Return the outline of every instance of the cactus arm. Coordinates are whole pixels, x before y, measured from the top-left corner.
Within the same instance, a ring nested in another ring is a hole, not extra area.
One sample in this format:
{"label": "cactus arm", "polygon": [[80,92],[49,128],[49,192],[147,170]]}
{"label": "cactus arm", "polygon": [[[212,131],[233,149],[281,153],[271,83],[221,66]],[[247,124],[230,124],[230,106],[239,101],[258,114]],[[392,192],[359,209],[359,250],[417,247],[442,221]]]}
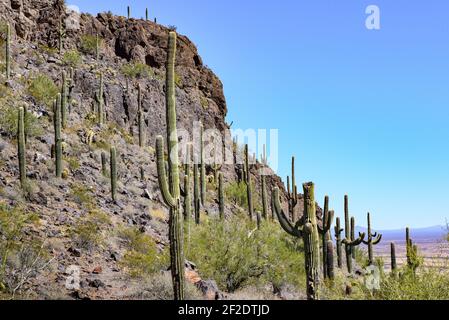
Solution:
{"label": "cactus arm", "polygon": [[165,168],[164,153],[164,144],[162,135],[156,138],[156,144],[157,164],[157,168],[159,184],[163,198],[166,204],[170,207],[176,207],[177,203],[174,198],[171,194],[169,188],[167,176]]}
{"label": "cactus arm", "polygon": [[372,240],[372,244],[375,245],[379,244],[382,239],[382,234],[378,234],[375,238],[376,239]]}
{"label": "cactus arm", "polygon": [[330,210],[332,211],[328,211],[328,215],[326,221],[323,221],[323,225],[322,226],[318,225],[318,230],[321,235],[323,235],[327,233],[331,228],[332,223],[334,218],[334,211]]}
{"label": "cactus arm", "polygon": [[273,201],[273,207],[276,214],[278,218],[280,224],[283,229],[289,234],[296,237],[300,237],[304,236],[302,230],[291,224],[285,215],[280,205],[279,198],[279,190],[277,187],[273,189],[272,199]]}
{"label": "cactus arm", "polygon": [[361,232],[363,233],[359,233],[359,236],[356,240],[355,238],[352,242],[351,240],[346,238],[342,240],[343,244],[350,246],[357,246],[361,244],[364,240],[365,236],[365,233]]}

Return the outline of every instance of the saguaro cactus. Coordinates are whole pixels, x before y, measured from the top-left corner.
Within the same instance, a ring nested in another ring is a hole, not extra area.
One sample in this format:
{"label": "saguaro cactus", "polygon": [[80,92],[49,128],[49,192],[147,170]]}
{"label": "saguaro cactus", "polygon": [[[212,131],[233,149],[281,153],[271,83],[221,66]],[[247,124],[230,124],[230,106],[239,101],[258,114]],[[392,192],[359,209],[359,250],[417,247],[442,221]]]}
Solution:
{"label": "saguaro cactus", "polygon": [[204,128],[202,124],[201,123],[200,130],[200,169],[201,189],[201,205],[205,206],[206,200],[206,172],[204,158],[204,139],[203,141]]}
{"label": "saguaro cactus", "polygon": [[6,79],[9,80],[11,75],[11,28],[9,22],[6,27],[6,44],[5,49],[6,69]]}
{"label": "saguaro cactus", "polygon": [[327,278],[331,280],[333,280],[335,276],[334,269],[334,251],[333,244],[332,240],[328,240],[327,247],[326,245],[327,255],[326,259],[327,265]]}
{"label": "saguaro cactus", "polygon": [[363,240],[363,243],[368,246],[369,265],[372,265],[374,261],[373,258],[373,246],[379,244],[382,238],[382,234],[378,234],[377,232],[373,234],[371,228],[371,224],[370,213],[367,213],[367,224],[368,222],[367,228],[368,226],[367,235],[367,240]]}
{"label": "saguaro cactus", "polygon": [[95,49],[96,55],[96,60],[98,61],[100,57],[100,41],[98,33],[96,35],[96,49],[95,47],[96,51]]}
{"label": "saguaro cactus", "polygon": [[[329,243],[330,239],[330,230],[334,215],[334,211],[329,211],[328,206],[329,208],[329,197],[325,196],[323,215],[322,227],[318,226],[319,232],[322,238],[322,242],[323,264],[323,274],[324,278],[328,278],[328,260],[327,262],[328,251],[327,247]],[[331,241],[331,245],[333,245],[332,243]]]}
{"label": "saguaro cactus", "polygon": [[25,188],[26,182],[26,173],[25,150],[25,128],[24,124],[25,112],[23,107],[20,107],[18,111],[18,129],[17,131],[18,149],[19,175],[21,185],[22,189]]}
{"label": "saguaro cactus", "polygon": [[61,119],[62,129],[66,128],[67,116],[67,100],[68,96],[67,83],[67,78],[66,73],[64,70],[62,73],[61,96]]}
{"label": "saguaro cactus", "polygon": [[178,159],[178,140],[176,124],[175,72],[176,43],[177,35],[172,30],[169,34],[166,74],[166,107],[168,158],[169,168],[168,177],[165,169],[164,154],[164,144],[162,136],[156,137],[157,163],[157,168],[159,180],[159,184],[165,203],[170,209],[169,230],[170,250],[171,270],[174,293],[174,300],[184,300],[184,287],[185,285],[184,274],[183,234],[179,204],[180,197]]}
{"label": "saguaro cactus", "polygon": [[307,296],[309,300],[314,300],[318,299],[318,293],[317,291],[319,282],[319,234],[316,215],[316,211],[314,195],[314,184],[310,182],[303,185],[304,195],[304,218],[294,224],[291,223],[281,208],[279,200],[279,189],[275,188],[273,191],[273,198],[274,208],[279,220],[281,227],[290,235],[303,239],[304,243],[306,278]]}
{"label": "saguaro cactus", "polygon": [[130,19],[131,15],[131,9],[129,5],[127,8],[127,18]]}
{"label": "saguaro cactus", "polygon": [[412,240],[410,236],[410,230],[407,226],[406,231],[406,248],[407,266],[414,272],[415,272],[420,263],[418,255],[418,246],[414,245]]}
{"label": "saguaro cactus", "polygon": [[261,178],[261,186],[262,204],[262,216],[265,220],[268,219],[268,203],[267,196],[266,183],[266,179],[265,175],[262,175]]}
{"label": "saguaro cactus", "polygon": [[144,125],[145,127],[144,120],[142,107],[142,103],[141,88],[139,83],[138,88],[138,122],[139,142],[139,146],[141,147],[145,147],[145,134]]}
{"label": "saguaro cactus", "polygon": [[193,180],[194,178],[194,206],[195,222],[198,226],[200,223],[200,210],[201,206],[200,193],[200,186],[199,169],[199,165],[197,159],[197,157],[195,157],[194,166],[194,175]]}
{"label": "saguaro cactus", "polygon": [[61,95],[62,94],[58,93],[56,101],[54,103],[54,121],[55,143],[55,157],[56,173],[56,177],[61,178],[62,176],[62,149],[61,126],[62,126],[61,119]]}
{"label": "saguaro cactus", "polygon": [[290,179],[291,178],[287,177],[287,195],[289,212],[291,221],[295,221],[296,219],[295,212],[295,208],[298,202],[297,195],[298,195],[295,177],[295,157],[292,157],[291,168],[292,172],[291,181],[291,190],[290,187]]}
{"label": "saguaro cactus", "polygon": [[111,185],[111,189],[112,201],[116,201],[117,180],[117,174],[116,155],[116,148],[111,146],[110,151],[110,173]]}
{"label": "saguaro cactus", "polygon": [[392,272],[395,272],[397,270],[397,266],[396,253],[395,244],[393,242],[390,244],[391,250],[390,254],[391,258],[391,266]]}
{"label": "saguaro cactus", "polygon": [[100,79],[99,88],[98,92],[96,96],[97,104],[98,104],[97,117],[98,124],[102,125],[104,122],[104,82],[103,73],[100,73]]}
{"label": "saguaro cactus", "polygon": [[220,219],[224,219],[225,213],[224,191],[224,183],[223,174],[221,171],[218,175],[218,188],[219,208],[219,215]]}
{"label": "saguaro cactus", "polygon": [[102,174],[103,176],[107,176],[107,166],[106,153],[102,151],[101,154],[101,160],[102,170]]}
{"label": "saguaro cactus", "polygon": [[336,219],[336,225],[334,229],[334,232],[336,240],[337,261],[338,268],[342,269],[342,240],[341,235],[343,231],[343,230],[340,226],[340,219],[338,216]]}
{"label": "saguaro cactus", "polygon": [[247,190],[247,194],[248,214],[250,219],[252,220],[254,211],[253,204],[252,194],[251,177],[249,162],[248,147],[247,143],[245,146],[245,163],[244,168],[245,166],[244,173],[244,183],[246,184]]}
{"label": "saguaro cactus", "polygon": [[148,9],[147,7],[145,13],[146,21],[150,20],[149,19]]}
{"label": "saguaro cactus", "polygon": [[191,186],[190,179],[191,181],[190,159],[190,152],[189,154],[190,149],[188,146],[186,150],[187,152],[184,167],[184,212],[183,210],[184,217],[184,221],[188,221],[190,219],[191,213]]}
{"label": "saguaro cactus", "polygon": [[349,196],[345,195],[344,200],[345,225],[345,239],[342,241],[345,246],[346,260],[346,262],[348,273],[352,273],[352,252],[355,247],[361,244],[365,236],[365,234],[363,233],[359,233],[359,237],[357,239],[351,240],[351,231],[349,217],[348,201],[348,197]]}

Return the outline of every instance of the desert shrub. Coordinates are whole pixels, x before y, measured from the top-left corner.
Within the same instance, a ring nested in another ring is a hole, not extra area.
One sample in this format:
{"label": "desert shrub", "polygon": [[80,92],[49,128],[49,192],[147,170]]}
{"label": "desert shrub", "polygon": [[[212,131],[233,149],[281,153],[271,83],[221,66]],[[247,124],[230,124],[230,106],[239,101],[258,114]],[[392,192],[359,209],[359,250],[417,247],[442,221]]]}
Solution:
{"label": "desert shrub", "polygon": [[89,250],[102,244],[104,239],[104,228],[111,223],[111,221],[107,214],[99,210],[92,210],[86,215],[77,219],[74,226],[70,231],[72,238],[74,242],[78,247],[83,248]]}
{"label": "desert shrub", "polygon": [[140,277],[150,275],[160,271],[164,264],[167,264],[167,257],[165,252],[159,254],[154,240],[150,236],[143,233],[136,227],[132,227],[130,228],[125,228],[120,230],[118,235],[124,243],[127,249],[124,256],[120,262],[120,263],[125,269],[131,277]]}
{"label": "desert shrub", "polygon": [[82,184],[75,184],[70,187],[72,188],[71,189],[69,195],[72,201],[88,209],[91,209],[95,207],[95,202],[92,195],[91,190],[86,186]]}
{"label": "desert shrub", "polygon": [[26,230],[39,223],[39,219],[36,214],[26,212],[21,206],[10,207],[0,202],[0,259],[1,263],[0,268],[0,291],[5,292],[14,296],[16,292],[20,292],[29,280],[34,277],[48,265],[49,260],[49,256],[42,242],[27,235]]}
{"label": "desert shrub", "polygon": [[[18,106],[14,105],[6,104],[0,104],[0,114],[2,114],[2,117],[0,117],[0,130],[10,137],[14,137],[17,135],[18,121]],[[43,129],[41,124],[38,118],[32,113],[26,111],[24,120],[25,132],[26,137],[29,138],[39,136],[43,134]]]}
{"label": "desert shrub", "polygon": [[[227,200],[241,207],[246,209],[248,208],[247,195],[247,188],[244,182],[233,182],[228,184],[225,190],[225,196]],[[257,210],[260,210],[260,203],[258,194],[254,181],[251,182],[252,188],[252,195],[254,208]]]}
{"label": "desert shrub", "polygon": [[80,164],[78,158],[74,156],[70,157],[66,157],[65,160],[68,164],[70,169],[72,172],[78,170],[80,168]]}
{"label": "desert shrub", "polygon": [[64,53],[62,61],[64,65],[71,67],[75,67],[79,65],[81,61],[81,57],[78,51],[76,50],[71,50]]}
{"label": "desert shrub", "polygon": [[47,76],[43,74],[39,74],[33,79],[29,82],[28,90],[31,96],[33,96],[37,103],[40,103],[48,107],[52,107],[51,106],[59,91],[59,88],[55,84],[52,79]]}
{"label": "desert shrub", "polygon": [[[169,271],[161,273],[155,274],[146,279],[143,279],[143,281],[136,291],[129,297],[133,300],[173,300],[173,289],[171,276]],[[199,300],[203,299],[201,292],[193,285],[187,282],[185,286],[185,300]]]}
{"label": "desert shrub", "polygon": [[[86,54],[96,54],[97,37],[92,35],[83,35],[81,38],[80,47],[81,51]],[[99,38],[99,46],[100,48],[103,42],[103,39]]]}
{"label": "desert shrub", "polygon": [[135,63],[131,62],[126,64],[122,66],[121,71],[125,76],[132,78],[143,78],[150,77],[153,75],[153,71],[150,66],[147,65],[143,63]]}
{"label": "desert shrub", "polygon": [[277,225],[266,221],[260,231],[256,229],[254,223],[249,221],[246,217],[236,217],[224,222],[213,219],[207,220],[198,226],[188,226],[186,230],[185,252],[188,259],[195,262],[198,266],[201,275],[205,278],[214,279],[222,290],[233,292],[248,285],[254,284],[269,283],[278,286],[289,281],[299,285],[304,282],[304,263],[302,250],[298,243],[286,235]]}

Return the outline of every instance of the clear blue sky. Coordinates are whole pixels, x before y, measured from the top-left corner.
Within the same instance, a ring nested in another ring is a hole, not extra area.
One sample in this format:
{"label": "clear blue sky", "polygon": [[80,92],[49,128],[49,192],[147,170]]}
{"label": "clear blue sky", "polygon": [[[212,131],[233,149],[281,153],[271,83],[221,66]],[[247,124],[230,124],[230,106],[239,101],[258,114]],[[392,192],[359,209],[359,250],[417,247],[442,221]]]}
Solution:
{"label": "clear blue sky", "polygon": [[[145,7],[149,8],[151,17],[157,16],[159,23],[178,26],[178,33],[187,35],[197,46],[204,61],[223,81],[229,110],[228,121],[234,121],[234,128],[278,128],[280,137],[280,175],[285,178],[289,171],[291,154],[297,156],[297,176],[300,181],[315,181],[319,203],[327,193],[338,216],[342,214],[344,193],[350,195],[350,210],[360,225],[366,225],[365,218],[367,210],[373,213],[373,227],[380,228],[422,227],[444,223],[449,214],[446,203],[449,196],[449,27],[448,20],[449,2],[445,0],[381,0],[361,1],[311,0],[307,1],[289,0],[268,1],[254,0],[233,0],[219,1],[201,0],[107,1],[67,0],[68,4],[76,4],[82,11],[93,13],[110,10],[117,14],[126,15],[126,6],[131,4],[133,17],[144,17]],[[365,8],[372,3],[381,9],[381,30],[375,31],[365,29]]]}

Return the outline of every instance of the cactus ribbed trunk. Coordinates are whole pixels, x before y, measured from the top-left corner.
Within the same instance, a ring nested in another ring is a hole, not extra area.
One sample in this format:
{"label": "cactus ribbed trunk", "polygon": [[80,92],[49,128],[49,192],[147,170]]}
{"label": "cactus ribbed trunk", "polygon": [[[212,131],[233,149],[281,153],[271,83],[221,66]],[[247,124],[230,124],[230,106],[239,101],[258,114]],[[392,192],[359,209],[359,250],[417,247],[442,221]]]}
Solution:
{"label": "cactus ribbed trunk", "polygon": [[326,247],[326,252],[327,258],[326,256],[327,270],[327,278],[331,280],[333,280],[335,276],[334,267],[334,253],[333,242],[330,240],[328,240]]}
{"label": "cactus ribbed trunk", "polygon": [[225,215],[225,209],[224,190],[224,181],[223,174],[221,171],[218,175],[218,186],[219,206],[219,215],[220,219],[224,219]]}
{"label": "cactus ribbed trunk", "polygon": [[200,184],[201,190],[201,205],[205,206],[206,198],[206,172],[204,160],[204,142],[203,138],[204,128],[202,124],[201,123],[200,134],[200,172],[201,186]]}
{"label": "cactus ribbed trunk", "polygon": [[184,217],[184,221],[189,221],[191,216],[191,173],[190,166],[189,161],[190,163],[190,157],[189,148],[187,148],[186,161],[185,160],[184,171],[184,212],[183,210]]}
{"label": "cactus ribbed trunk", "polygon": [[149,16],[148,9],[147,7],[145,13],[146,21],[150,20],[149,19]]}
{"label": "cactus ribbed trunk", "polygon": [[131,9],[129,5],[127,8],[127,18],[130,19],[131,15]]}
{"label": "cactus ribbed trunk", "polygon": [[[355,240],[355,218],[353,217],[351,217],[350,222],[350,234],[351,232],[350,240],[353,241]],[[351,247],[351,253],[352,259],[356,259],[356,252],[353,247],[352,249]]]}
{"label": "cactus ribbed trunk", "polygon": [[6,27],[7,27],[6,33],[5,57],[6,59],[6,79],[9,80],[11,76],[11,28],[9,22]]}
{"label": "cactus ribbed trunk", "polygon": [[391,259],[391,266],[392,272],[395,272],[397,270],[397,266],[396,253],[395,244],[393,243],[390,244],[391,248],[391,253],[390,251]]}
{"label": "cactus ribbed trunk", "polygon": [[261,182],[262,206],[262,216],[266,221],[268,218],[268,205],[267,196],[266,183],[266,179],[265,175],[262,175],[261,178]]}
{"label": "cactus ribbed trunk", "polygon": [[319,266],[319,237],[317,225],[316,210],[314,195],[314,183],[306,183],[303,185],[304,195],[304,239],[307,287],[307,295],[309,300],[317,300],[318,296]]}
{"label": "cactus ribbed trunk", "polygon": [[175,85],[175,68],[176,46],[177,36],[175,32],[169,32],[166,72],[166,114],[168,154],[168,180],[165,167],[163,138],[159,135],[156,139],[157,169],[159,180],[159,185],[165,202],[170,209],[169,228],[170,252],[171,271],[174,296],[174,300],[184,300],[185,274],[185,266],[183,250],[183,236],[182,217],[180,211],[179,163],[178,154],[178,138],[176,124],[176,108]]}
{"label": "cactus ribbed trunk", "polygon": [[67,78],[66,73],[64,70],[62,73],[61,96],[61,124],[63,129],[67,128],[66,127],[67,117],[67,97],[68,93],[67,86]]}
{"label": "cactus ribbed trunk", "polygon": [[[373,246],[372,241],[370,241],[368,240],[368,255],[369,265],[372,265],[374,261],[373,258]],[[368,226],[368,239],[371,239],[370,238],[372,233],[371,232],[371,223],[370,214],[369,212],[367,216]]]}
{"label": "cactus ribbed trunk", "polygon": [[[323,267],[323,277],[326,279],[328,277],[327,262],[327,254],[328,256],[327,247],[329,234],[326,232],[321,235],[322,239],[322,254],[323,259],[322,263]],[[325,196],[324,206],[323,211],[323,225],[324,225],[328,217],[329,203],[329,197]]]}
{"label": "cactus ribbed trunk", "polygon": [[343,264],[342,261],[342,243],[341,234],[342,230],[340,224],[340,218],[337,217],[336,219],[335,234],[336,241],[337,261],[337,267],[341,269]]}
{"label": "cactus ribbed trunk", "polygon": [[201,208],[200,199],[200,188],[199,169],[199,165],[197,161],[195,161],[194,166],[194,175],[193,180],[194,178],[194,206],[195,222],[198,226],[200,223],[200,206]]}
{"label": "cactus ribbed trunk", "polygon": [[117,178],[117,174],[116,157],[116,148],[111,146],[110,151],[110,173],[111,185],[111,189],[112,201],[116,201]]}
{"label": "cactus ribbed trunk", "polygon": [[26,184],[26,174],[25,151],[25,126],[24,124],[25,112],[23,107],[20,107],[18,111],[18,128],[17,132],[18,148],[19,173],[19,177],[22,189],[24,189]]}
{"label": "cactus ribbed trunk", "polygon": [[[351,236],[351,232],[349,216],[348,205],[348,196],[345,196],[344,201],[344,205],[345,225],[345,238],[350,240]],[[345,244],[345,252],[347,269],[348,273],[352,273],[352,249],[350,245],[349,244]]]}
{"label": "cactus ribbed trunk", "polygon": [[61,94],[59,94],[58,93],[56,102],[54,104],[54,120],[55,142],[55,157],[56,173],[56,177],[61,178],[62,176],[62,149],[61,126],[62,126],[61,119]]}
{"label": "cactus ribbed trunk", "polygon": [[96,34],[96,60],[98,61],[100,57],[100,41],[99,36],[100,35]]}
{"label": "cactus ribbed trunk", "polygon": [[101,153],[101,160],[102,170],[102,174],[103,176],[107,176],[107,165],[106,154],[103,150]]}

